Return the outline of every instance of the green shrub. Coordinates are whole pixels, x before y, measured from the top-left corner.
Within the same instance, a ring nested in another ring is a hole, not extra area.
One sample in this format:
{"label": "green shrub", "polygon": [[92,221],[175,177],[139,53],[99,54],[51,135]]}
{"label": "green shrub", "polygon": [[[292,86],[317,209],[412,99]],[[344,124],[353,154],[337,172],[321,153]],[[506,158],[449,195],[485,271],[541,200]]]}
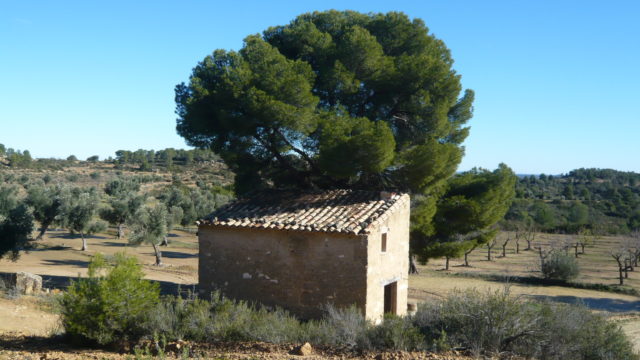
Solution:
{"label": "green shrub", "polygon": [[154,310],[159,299],[159,288],[158,284],[143,279],[144,274],[135,257],[118,254],[114,257],[114,265],[109,265],[101,255],[97,254],[89,265],[88,278],[81,278],[71,284],[61,301],[62,309],[62,322],[67,334],[74,339],[83,340],[89,340],[102,345],[121,341],[134,340],[144,335],[144,320],[148,318],[150,311]]}
{"label": "green shrub", "polygon": [[541,265],[541,271],[545,279],[549,279],[567,281],[576,278],[579,274],[579,267],[576,259],[572,256],[570,256],[560,251],[552,251]]}

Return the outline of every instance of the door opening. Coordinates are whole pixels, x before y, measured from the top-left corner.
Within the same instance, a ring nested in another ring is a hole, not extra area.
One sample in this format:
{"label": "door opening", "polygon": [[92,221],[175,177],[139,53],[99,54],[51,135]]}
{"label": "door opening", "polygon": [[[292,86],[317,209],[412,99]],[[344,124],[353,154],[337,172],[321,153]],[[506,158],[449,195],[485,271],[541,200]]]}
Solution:
{"label": "door opening", "polygon": [[384,286],[384,314],[389,313],[397,315],[397,282],[394,282]]}

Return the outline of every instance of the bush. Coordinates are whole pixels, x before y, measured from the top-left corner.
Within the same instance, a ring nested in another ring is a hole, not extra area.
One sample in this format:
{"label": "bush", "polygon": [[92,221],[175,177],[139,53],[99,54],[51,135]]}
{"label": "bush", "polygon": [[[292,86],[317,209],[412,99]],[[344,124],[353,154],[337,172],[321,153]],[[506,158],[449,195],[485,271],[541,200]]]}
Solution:
{"label": "bush", "polygon": [[235,301],[225,298],[218,293],[213,293],[211,302],[189,296],[187,299],[172,296],[164,297],[150,316],[145,326],[148,335],[156,336],[160,334],[170,341],[186,339],[198,341],[246,341],[250,340],[277,343],[296,342],[302,339],[303,329],[302,324],[294,317],[287,312],[281,309],[270,311],[242,301]]}
{"label": "bush", "polygon": [[370,348],[371,344],[367,336],[367,332],[370,324],[366,320],[359,309],[354,306],[343,308],[337,308],[328,304],[325,308],[326,314],[321,320],[313,321],[306,324],[306,328],[304,333],[305,341],[316,343],[338,346],[346,346],[362,348]]}
{"label": "bush", "polygon": [[545,279],[549,279],[567,281],[576,278],[579,274],[579,267],[576,259],[560,251],[552,251],[541,265],[541,271]]}
{"label": "bush", "polygon": [[531,331],[535,323],[535,315],[516,298],[511,296],[507,288],[501,291],[483,293],[473,290],[456,292],[440,302],[426,303],[420,307],[414,317],[414,323],[426,337],[428,347],[432,348],[441,346],[433,346],[439,343],[445,333],[450,347],[461,347],[470,349],[477,354],[485,352],[496,353],[506,351],[514,340]]}
{"label": "bush", "polygon": [[425,337],[426,346],[462,348],[471,349],[476,355],[485,354],[513,354],[529,358],[550,359],[638,359],[628,338],[616,324],[582,306],[544,302],[522,301],[510,295],[508,290],[482,293],[476,290],[455,292],[444,300],[432,303],[423,304],[413,318],[413,322]]}
{"label": "bush", "polygon": [[146,334],[156,336],[161,333],[168,341],[174,341],[188,339],[199,341],[203,341],[207,340],[207,327],[211,320],[210,308],[211,304],[207,301],[192,297],[185,299],[179,297],[169,296],[165,296],[158,303],[156,307],[151,313],[144,325]]}
{"label": "bush", "polygon": [[71,284],[61,300],[62,312],[62,322],[67,334],[78,340],[89,340],[101,345],[113,343],[117,341],[135,340],[144,335],[144,320],[148,318],[150,311],[154,310],[159,300],[159,285],[143,279],[144,274],[135,257],[118,254],[114,257],[114,265],[109,265],[101,255],[97,254],[89,265],[88,278],[81,278]]}
{"label": "bush", "polygon": [[424,338],[417,327],[413,324],[410,317],[400,317],[390,314],[385,316],[383,322],[377,326],[371,326],[367,334],[371,347],[377,349],[384,349],[403,350],[408,351],[423,348]]}

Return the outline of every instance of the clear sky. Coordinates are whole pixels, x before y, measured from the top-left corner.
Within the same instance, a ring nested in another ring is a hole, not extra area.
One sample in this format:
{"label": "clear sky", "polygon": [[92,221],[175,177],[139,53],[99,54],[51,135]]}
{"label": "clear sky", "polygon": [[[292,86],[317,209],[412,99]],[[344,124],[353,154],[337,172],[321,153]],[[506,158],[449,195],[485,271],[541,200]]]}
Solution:
{"label": "clear sky", "polygon": [[533,0],[477,1],[428,0],[306,1],[67,1],[0,1],[0,143],[18,149],[28,149],[35,157],[66,157],[73,153],[81,159],[96,154],[104,158],[119,149],[187,148],[175,131],[174,85],[187,80],[193,66],[216,48],[239,49],[245,36],[260,32],[269,26],[285,24],[299,14],[315,10],[350,9],[365,12],[403,11],[411,17],[422,18],[437,37],[442,38],[452,51],[456,70],[461,74],[464,87],[476,90],[475,114],[460,171],[476,166],[493,169],[502,161],[519,173],[559,174],[581,167],[598,167],[640,172],[640,9],[640,1]]}

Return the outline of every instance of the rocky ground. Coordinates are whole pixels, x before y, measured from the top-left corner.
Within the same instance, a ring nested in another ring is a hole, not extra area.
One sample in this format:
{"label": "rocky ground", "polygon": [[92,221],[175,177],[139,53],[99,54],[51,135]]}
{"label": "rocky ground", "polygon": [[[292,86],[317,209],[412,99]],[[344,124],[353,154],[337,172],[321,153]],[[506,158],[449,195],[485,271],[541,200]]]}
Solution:
{"label": "rocky ground", "polygon": [[[14,333],[0,334],[0,359],[40,360],[65,359],[146,359],[155,358],[178,359],[226,359],[230,360],[251,359],[291,360],[300,359],[344,359],[395,360],[421,359],[438,360],[469,360],[473,358],[458,353],[438,354],[423,352],[369,352],[361,353],[347,349],[339,349],[327,347],[315,347],[307,344],[303,345],[285,344],[281,345],[255,342],[222,343],[210,344],[199,344],[183,342],[167,344],[165,353],[158,356],[158,352],[141,350],[135,351],[111,351],[91,348],[73,347],[67,344],[60,337],[46,337],[26,336]],[[147,348],[154,348],[153,344],[149,344]]]}

